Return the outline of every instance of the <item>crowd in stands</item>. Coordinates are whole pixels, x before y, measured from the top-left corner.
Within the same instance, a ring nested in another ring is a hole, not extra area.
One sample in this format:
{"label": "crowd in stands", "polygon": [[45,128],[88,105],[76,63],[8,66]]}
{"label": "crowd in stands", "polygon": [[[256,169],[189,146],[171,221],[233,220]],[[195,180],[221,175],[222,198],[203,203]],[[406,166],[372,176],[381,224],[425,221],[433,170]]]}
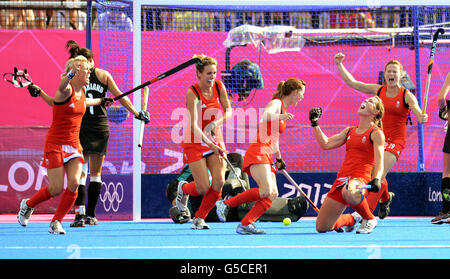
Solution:
{"label": "crowd in stands", "polygon": [[[8,0],[11,2],[23,2],[23,4],[16,4],[0,8],[0,29],[67,29],[84,30],[86,27],[86,10],[81,8],[80,2],[85,2],[87,1],[73,0],[38,0],[42,3],[42,7],[28,5],[26,0]],[[52,7],[48,6],[49,2],[55,2]],[[72,5],[66,5],[66,2],[73,2]]]}
{"label": "crowd in stands", "polygon": [[[301,29],[357,28],[386,28],[407,27],[413,25],[412,12],[411,7],[399,7],[363,8],[350,10],[304,11],[278,12],[238,12],[216,11],[197,11],[144,7],[142,11],[143,30],[188,31],[227,31],[243,24],[249,24],[258,26],[285,25]],[[68,6],[62,2],[87,2],[82,0],[39,0],[43,2],[55,2],[55,7],[42,9],[26,6],[26,0],[13,0],[17,2],[24,2],[24,5],[5,8],[1,7],[0,14],[0,29],[69,29],[84,30],[86,26],[86,9],[76,5]],[[99,15],[98,19],[94,4],[93,19],[93,28],[97,29],[100,21],[107,19],[107,29],[132,30],[131,11]],[[450,21],[450,8],[435,8],[443,11],[435,13],[433,17],[425,18],[425,23],[436,23]]]}

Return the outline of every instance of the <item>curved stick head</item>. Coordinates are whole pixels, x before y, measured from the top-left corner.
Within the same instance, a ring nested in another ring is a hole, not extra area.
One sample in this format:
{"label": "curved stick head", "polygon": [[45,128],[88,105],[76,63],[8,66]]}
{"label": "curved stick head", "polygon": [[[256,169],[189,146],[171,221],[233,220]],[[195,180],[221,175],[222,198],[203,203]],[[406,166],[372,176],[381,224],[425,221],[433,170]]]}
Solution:
{"label": "curved stick head", "polygon": [[442,28],[438,28],[434,34],[433,36],[433,40],[436,41],[440,33],[442,36],[445,32],[446,31]]}

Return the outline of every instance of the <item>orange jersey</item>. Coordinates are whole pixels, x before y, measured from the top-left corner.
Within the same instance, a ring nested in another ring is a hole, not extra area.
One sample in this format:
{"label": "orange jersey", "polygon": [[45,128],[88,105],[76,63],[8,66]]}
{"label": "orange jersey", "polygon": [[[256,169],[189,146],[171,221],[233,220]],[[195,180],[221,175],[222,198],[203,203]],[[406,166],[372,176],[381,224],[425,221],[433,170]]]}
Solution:
{"label": "orange jersey", "polygon": [[385,113],[382,120],[383,124],[383,131],[386,137],[386,142],[389,143],[393,142],[398,143],[404,146],[406,142],[406,125],[410,110],[407,106],[405,100],[405,96],[408,90],[403,87],[401,87],[397,96],[393,98],[386,96],[386,92],[387,86],[382,86],[378,91],[378,95],[384,103]]}
{"label": "orange jersey", "polygon": [[[213,88],[213,96],[209,99],[204,97],[198,84],[192,85],[191,88],[199,100],[197,107],[198,116],[197,119],[199,128],[203,131],[206,127],[209,124],[218,118],[220,113],[222,109],[220,101],[220,90],[221,82],[217,80]],[[200,139],[196,139],[193,132],[188,124],[184,132],[183,144],[193,144],[191,143],[200,144],[206,146]],[[217,142],[222,142],[223,140],[222,134],[220,129],[216,129],[215,133],[215,137]]]}
{"label": "orange jersey", "polygon": [[[248,169],[250,165],[255,164],[263,163],[273,165],[272,156],[274,153],[274,149],[275,145],[279,140],[279,136],[285,131],[286,127],[286,121],[281,120],[277,121],[267,121],[261,120],[257,130],[256,142],[250,144],[248,148],[244,157],[243,170],[249,173]],[[281,102],[281,114],[285,114],[285,110],[283,102]]]}
{"label": "orange jersey", "polygon": [[[209,99],[204,97],[198,84],[192,85],[191,88],[199,100],[197,106],[198,118],[197,116],[198,125],[203,132],[207,125],[218,118],[222,109],[220,101],[220,89],[222,85],[220,81],[217,81],[213,87],[213,96]],[[182,144],[183,150],[183,163],[189,163],[200,160],[205,156],[212,154],[212,150],[200,139],[195,138],[193,131],[192,132],[189,123],[184,130],[183,140]],[[222,149],[226,149],[223,141],[222,130],[218,127],[215,131],[215,140]]]}
{"label": "orange jersey", "polygon": [[80,145],[79,135],[82,118],[86,110],[85,97],[85,91],[84,87],[79,99],[75,98],[75,93],[72,87],[71,96],[66,100],[62,102],[54,102],[53,111],[53,118],[51,126],[46,137],[46,142],[61,145],[70,145],[76,147]]}
{"label": "orange jersey", "polygon": [[365,179],[364,183],[370,181],[371,177],[371,173],[375,163],[374,156],[373,144],[370,138],[372,131],[382,130],[373,123],[372,126],[363,133],[361,134],[356,133],[356,126],[352,126],[348,132],[346,146],[346,153],[344,161],[337,175],[338,178],[350,177],[353,178],[360,178]]}

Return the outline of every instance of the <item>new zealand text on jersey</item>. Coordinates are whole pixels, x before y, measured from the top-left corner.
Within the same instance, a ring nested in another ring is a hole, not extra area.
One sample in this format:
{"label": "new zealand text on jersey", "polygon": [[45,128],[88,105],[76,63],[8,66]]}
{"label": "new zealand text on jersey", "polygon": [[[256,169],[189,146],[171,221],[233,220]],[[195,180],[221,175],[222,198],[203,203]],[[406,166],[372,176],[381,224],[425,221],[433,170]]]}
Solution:
{"label": "new zealand text on jersey", "polygon": [[93,90],[91,91],[96,91],[101,94],[105,93],[104,92],[104,87],[102,85],[94,83],[91,83],[85,86],[87,92]]}

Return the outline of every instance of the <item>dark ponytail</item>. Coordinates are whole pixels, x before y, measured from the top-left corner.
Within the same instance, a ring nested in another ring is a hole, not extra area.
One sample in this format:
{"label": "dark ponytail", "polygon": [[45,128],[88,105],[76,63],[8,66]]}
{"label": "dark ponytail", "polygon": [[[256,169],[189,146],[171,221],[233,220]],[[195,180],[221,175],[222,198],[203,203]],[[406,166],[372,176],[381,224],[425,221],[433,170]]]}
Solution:
{"label": "dark ponytail", "polygon": [[93,55],[92,51],[86,48],[80,48],[80,47],[77,42],[73,41],[74,40],[69,40],[66,44],[66,50],[67,48],[70,54],[70,55],[69,59],[74,58],[80,55],[85,57],[86,59],[90,61],[93,57]]}

